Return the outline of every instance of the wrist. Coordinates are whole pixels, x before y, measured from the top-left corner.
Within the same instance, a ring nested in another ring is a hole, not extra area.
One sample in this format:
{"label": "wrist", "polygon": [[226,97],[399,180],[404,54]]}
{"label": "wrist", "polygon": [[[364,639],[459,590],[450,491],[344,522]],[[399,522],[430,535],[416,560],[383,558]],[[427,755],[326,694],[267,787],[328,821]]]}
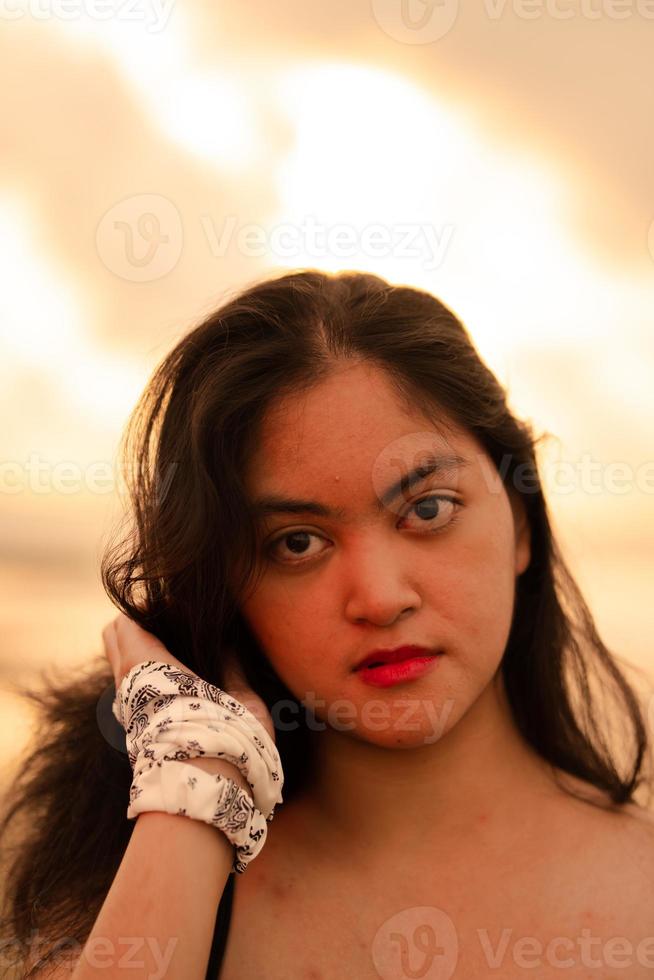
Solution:
{"label": "wrist", "polygon": [[252,791],[246,779],[237,766],[223,759],[211,757],[196,757],[186,761],[190,764],[202,769],[211,774],[223,775],[237,783],[251,798],[252,796]]}

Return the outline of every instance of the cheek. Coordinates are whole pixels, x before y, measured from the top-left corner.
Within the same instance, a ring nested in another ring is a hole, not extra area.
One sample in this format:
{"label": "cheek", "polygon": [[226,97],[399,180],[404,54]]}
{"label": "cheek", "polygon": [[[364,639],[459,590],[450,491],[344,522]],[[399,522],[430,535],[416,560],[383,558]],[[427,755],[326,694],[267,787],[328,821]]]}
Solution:
{"label": "cheek", "polygon": [[[281,596],[262,590],[257,596],[243,605],[241,609],[242,614],[259,645],[280,678],[290,690],[296,693],[315,672],[315,665],[321,658],[316,646],[316,620],[308,616],[305,609],[296,602],[291,602],[286,595]],[[310,655],[313,649],[317,654],[315,659]]]}
{"label": "cheek", "polygon": [[486,654],[492,658],[500,658],[507,642],[511,622],[515,588],[512,546],[505,536],[488,534],[467,546],[463,545],[440,575],[435,576],[433,589],[430,590],[430,606],[438,616],[448,620],[454,636],[464,643],[475,644],[469,648],[472,654],[476,648],[478,655]]}

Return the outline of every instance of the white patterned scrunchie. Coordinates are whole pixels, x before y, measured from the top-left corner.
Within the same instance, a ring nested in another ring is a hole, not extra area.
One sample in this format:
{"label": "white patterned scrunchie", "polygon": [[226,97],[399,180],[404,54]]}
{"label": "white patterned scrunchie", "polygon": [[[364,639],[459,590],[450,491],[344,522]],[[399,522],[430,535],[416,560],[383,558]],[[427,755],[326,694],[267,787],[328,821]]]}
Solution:
{"label": "white patterned scrunchie", "polygon": [[[127,817],[132,820],[140,813],[155,810],[198,819],[219,828],[236,847],[233,871],[243,873],[249,863],[262,849],[276,805],[282,802],[283,773],[280,756],[273,740],[252,712],[244,705],[221,689],[191,673],[161,661],[145,661],[135,665],[123,678],[112,703],[112,712],[125,731],[128,756],[134,772]],[[207,772],[183,761],[199,757],[222,758],[238,767],[250,786],[252,797],[229,777]]]}

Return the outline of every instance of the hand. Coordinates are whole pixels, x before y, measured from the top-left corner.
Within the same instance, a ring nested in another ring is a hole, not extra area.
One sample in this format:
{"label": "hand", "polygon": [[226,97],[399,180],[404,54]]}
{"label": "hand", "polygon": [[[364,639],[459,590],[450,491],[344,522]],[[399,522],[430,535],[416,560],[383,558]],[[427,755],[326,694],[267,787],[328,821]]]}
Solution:
{"label": "hand", "polygon": [[248,708],[275,742],[275,729],[273,720],[263,699],[252,690],[248,683],[232,648],[228,648],[226,654],[226,662],[224,670],[225,682],[225,691]]}
{"label": "hand", "polygon": [[121,612],[103,628],[102,635],[106,656],[110,663],[113,671],[116,691],[126,675],[136,664],[150,660],[168,663],[180,669],[198,676],[174,657],[162,643],[151,633],[143,629],[133,620]]}
{"label": "hand", "polygon": [[[168,663],[195,676],[200,676],[173,656],[157,637],[142,628],[133,620],[121,612],[103,628],[102,635],[106,655],[112,667],[116,691],[128,671],[137,664],[149,660]],[[233,650],[228,650],[225,671],[225,691],[249,709],[262,725],[275,742],[275,732],[273,720],[264,702],[248,685]]]}

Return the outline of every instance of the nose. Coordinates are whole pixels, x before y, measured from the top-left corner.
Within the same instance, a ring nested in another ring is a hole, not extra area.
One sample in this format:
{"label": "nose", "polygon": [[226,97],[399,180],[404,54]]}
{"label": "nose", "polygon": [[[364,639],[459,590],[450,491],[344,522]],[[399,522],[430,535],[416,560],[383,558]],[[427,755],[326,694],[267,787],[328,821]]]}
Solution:
{"label": "nose", "polygon": [[354,623],[370,622],[380,626],[389,625],[421,606],[421,597],[407,563],[390,547],[374,547],[369,543],[360,545],[356,553],[351,552],[347,560],[347,575],[345,589],[345,613],[348,620]]}

